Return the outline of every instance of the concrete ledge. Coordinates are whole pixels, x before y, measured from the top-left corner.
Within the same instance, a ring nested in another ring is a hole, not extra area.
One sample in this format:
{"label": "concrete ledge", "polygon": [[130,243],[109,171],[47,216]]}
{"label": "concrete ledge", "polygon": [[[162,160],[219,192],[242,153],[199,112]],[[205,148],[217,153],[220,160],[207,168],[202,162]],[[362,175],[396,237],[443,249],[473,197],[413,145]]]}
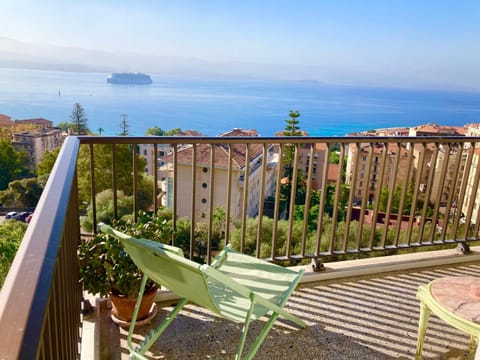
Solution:
{"label": "concrete ledge", "polygon": [[351,260],[328,263],[324,263],[325,269],[315,273],[310,266],[304,267],[306,270],[301,283],[313,282],[372,275],[377,274],[402,271],[425,268],[443,266],[473,262],[480,262],[480,246],[471,248],[471,252],[467,254],[461,254],[455,249],[440,250],[398,255],[385,256],[355,260]]}
{"label": "concrete ledge", "polygon": [[[474,262],[480,262],[480,246],[471,248],[471,253],[465,254],[461,254],[454,249],[421,252],[410,254],[383,256],[363,259],[324,263],[325,269],[315,273],[310,265],[292,267],[292,269],[305,269],[305,273],[299,284],[305,284],[313,282],[317,282],[339,280],[339,281],[353,278],[379,274],[425,268],[444,266]],[[159,290],[155,299],[156,302],[160,302],[164,306],[174,303],[181,298],[168,290]]]}

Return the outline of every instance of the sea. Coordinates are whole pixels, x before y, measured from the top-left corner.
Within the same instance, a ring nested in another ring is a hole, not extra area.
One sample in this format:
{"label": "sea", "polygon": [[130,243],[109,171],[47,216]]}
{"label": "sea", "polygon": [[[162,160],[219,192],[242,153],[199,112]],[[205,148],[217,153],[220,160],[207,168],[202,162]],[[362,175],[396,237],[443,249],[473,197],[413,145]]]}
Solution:
{"label": "sea", "polygon": [[459,126],[474,122],[480,122],[480,91],[448,91],[329,85],[314,81],[282,81],[278,80],[199,78],[159,75],[152,74],[153,85],[113,85],[106,82],[107,73],[70,72],[0,68],[0,114],[9,115],[12,119],[45,118],[57,123],[69,121],[74,103],[80,103],[85,111],[91,131],[96,132],[102,131],[102,135],[118,135],[122,130],[121,125],[122,117],[126,115],[129,135],[142,136],[149,127],[157,126],[165,130],[176,128],[195,130],[207,136],[217,136],[234,128],[255,129],[263,136],[272,136],[283,129],[290,110],[300,111],[299,126],[313,136],[339,136],[372,129],[413,126],[430,123]]}

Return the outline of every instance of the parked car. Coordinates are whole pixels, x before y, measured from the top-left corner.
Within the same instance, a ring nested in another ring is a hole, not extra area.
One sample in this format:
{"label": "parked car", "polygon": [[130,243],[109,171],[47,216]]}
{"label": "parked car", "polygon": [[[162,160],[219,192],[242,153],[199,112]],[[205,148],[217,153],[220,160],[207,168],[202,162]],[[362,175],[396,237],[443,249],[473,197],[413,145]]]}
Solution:
{"label": "parked car", "polygon": [[10,212],[5,215],[5,219],[12,219],[14,215],[15,216],[17,213],[15,212]]}
{"label": "parked car", "polygon": [[30,214],[30,212],[24,211],[25,212],[20,212],[13,216],[13,219],[19,221],[26,221],[26,217]]}
{"label": "parked car", "polygon": [[25,219],[26,224],[27,223],[30,223],[33,216],[33,212],[29,214]]}

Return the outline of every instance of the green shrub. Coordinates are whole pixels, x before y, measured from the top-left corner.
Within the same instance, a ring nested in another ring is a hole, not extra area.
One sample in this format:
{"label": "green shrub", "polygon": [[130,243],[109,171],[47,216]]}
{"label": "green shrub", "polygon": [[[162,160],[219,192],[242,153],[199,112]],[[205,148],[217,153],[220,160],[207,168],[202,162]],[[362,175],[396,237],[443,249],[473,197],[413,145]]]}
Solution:
{"label": "green shrub", "polygon": [[25,223],[14,220],[6,220],[0,227],[0,288],[1,288],[8,272],[11,264],[16,254],[18,247],[19,247],[27,227]]}

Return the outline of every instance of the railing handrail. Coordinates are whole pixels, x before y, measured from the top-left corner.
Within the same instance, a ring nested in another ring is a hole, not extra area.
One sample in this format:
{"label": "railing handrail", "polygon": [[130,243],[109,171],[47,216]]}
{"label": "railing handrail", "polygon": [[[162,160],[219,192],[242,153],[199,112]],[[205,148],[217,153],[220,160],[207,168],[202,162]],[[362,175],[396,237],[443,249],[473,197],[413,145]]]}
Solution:
{"label": "railing handrail", "polygon": [[417,143],[432,142],[445,143],[464,142],[473,141],[477,142],[480,138],[469,136],[364,136],[325,137],[313,136],[276,136],[272,137],[258,136],[161,136],[105,136],[78,136],[79,139],[82,144],[171,144],[223,144],[227,143],[238,144],[288,144],[293,143],[304,144],[308,144],[321,142],[326,143],[351,143],[355,142],[366,143],[378,143],[385,142],[406,143],[404,142]]}
{"label": "railing handrail", "polygon": [[15,257],[0,294],[0,351],[0,359],[31,359],[38,358],[38,352],[43,338],[42,334],[45,330],[45,320],[49,312],[47,308],[52,299],[51,290],[57,269],[58,261],[67,214],[67,206],[70,202],[72,187],[76,180],[76,160],[79,149],[79,138],[71,137],[66,140],[43,193],[36,208],[35,213]]}

